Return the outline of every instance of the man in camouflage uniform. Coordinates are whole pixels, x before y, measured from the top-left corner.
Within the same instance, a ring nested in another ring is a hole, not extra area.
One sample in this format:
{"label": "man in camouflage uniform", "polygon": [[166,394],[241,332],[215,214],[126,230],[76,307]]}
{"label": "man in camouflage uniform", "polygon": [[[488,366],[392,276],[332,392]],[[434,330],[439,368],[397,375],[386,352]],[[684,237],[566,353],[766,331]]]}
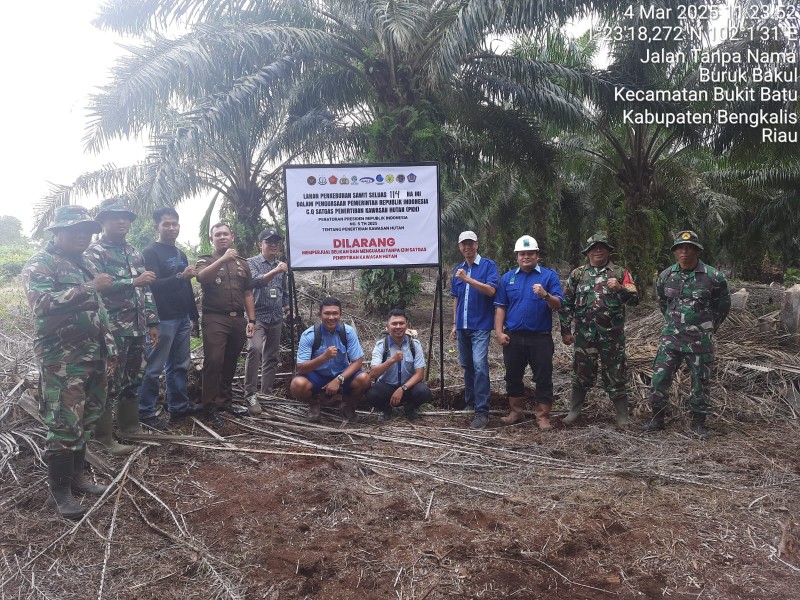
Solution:
{"label": "man in camouflage uniform", "polygon": [[665,429],[664,419],[667,406],[667,396],[673,375],[684,361],[690,369],[692,386],[689,402],[693,416],[691,430],[703,438],[709,433],[705,426],[706,416],[713,411],[709,397],[710,379],[715,350],[713,336],[730,311],[731,301],[727,282],[724,274],[699,260],[699,254],[703,248],[695,231],[680,231],[671,248],[678,262],[661,272],[657,279],[656,288],[660,308],[665,318],[660,345],[654,361],[650,402],[654,417],[645,428],[646,433]]}
{"label": "man in camouflage uniform", "polygon": [[[96,438],[116,456],[132,452],[132,447],[119,444],[113,438],[111,421],[113,408],[116,412],[117,427],[121,433],[140,433],[138,395],[145,365],[145,342],[152,348],[157,342],[159,321],[152,295],[147,286],[155,279],[155,274],[145,269],[142,256],[125,239],[136,214],[127,209],[125,201],[119,197],[101,202],[95,219],[102,227],[102,234],[98,242],[91,245],[85,253],[87,260],[100,272],[111,275],[114,285],[103,293],[103,300],[107,310],[118,353],[117,369],[109,382],[108,406],[98,425]],[[167,429],[165,420],[155,417],[147,425],[159,430]]]}
{"label": "man in camouflage uniform", "polygon": [[[610,252],[615,250],[604,233],[597,233],[588,239],[586,247],[581,252],[589,258],[589,263],[572,271],[567,281],[562,308],[559,312],[562,340],[567,345],[575,344],[570,412],[562,421],[569,426],[580,417],[588,389],[592,387],[596,379],[599,360],[603,387],[614,404],[617,425],[622,427],[628,424],[628,400],[626,390],[625,319],[625,305],[638,305],[638,293],[633,279],[629,271],[612,263],[609,259]],[[571,333],[574,319],[575,334]]]}
{"label": "man in camouflage uniform", "polygon": [[34,315],[34,351],[40,374],[39,411],[47,430],[45,442],[45,458],[48,468],[48,483],[55,506],[60,514],[67,518],[78,519],[86,512],[84,508],[72,495],[72,491],[101,495],[106,487],[92,485],[83,474],[86,443],[105,408],[106,398],[107,370],[117,352],[99,292],[110,289],[113,280],[106,274],[99,274],[83,258],[82,254],[100,228],[90,217],[85,207],[71,205],[60,207],[56,210],[54,223],[46,229],[53,233],[53,240],[27,262],[22,272],[22,279],[28,301]]}

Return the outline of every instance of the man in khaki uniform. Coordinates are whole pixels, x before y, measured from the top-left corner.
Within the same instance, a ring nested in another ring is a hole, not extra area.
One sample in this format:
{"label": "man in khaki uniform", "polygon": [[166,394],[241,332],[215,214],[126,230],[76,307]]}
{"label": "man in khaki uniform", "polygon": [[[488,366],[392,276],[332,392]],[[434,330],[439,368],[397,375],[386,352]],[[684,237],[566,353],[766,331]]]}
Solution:
{"label": "man in khaki uniform", "polygon": [[[222,409],[237,415],[248,414],[243,407],[239,409],[232,407],[232,384],[238,359],[247,338],[252,337],[255,323],[255,314],[251,273],[246,259],[239,257],[232,245],[235,238],[228,225],[218,222],[211,227],[210,239],[214,249],[213,254],[200,256],[197,262],[197,278],[202,288],[202,330],[204,359],[202,377],[202,406],[212,426],[219,429],[225,425],[218,413]],[[243,320],[246,312],[247,321]]]}

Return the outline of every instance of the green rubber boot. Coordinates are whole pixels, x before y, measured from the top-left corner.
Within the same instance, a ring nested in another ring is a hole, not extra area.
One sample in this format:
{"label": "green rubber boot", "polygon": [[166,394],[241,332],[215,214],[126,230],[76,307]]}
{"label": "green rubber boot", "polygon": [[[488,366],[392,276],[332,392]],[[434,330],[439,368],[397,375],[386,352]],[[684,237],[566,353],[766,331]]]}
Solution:
{"label": "green rubber boot", "polygon": [[116,419],[119,432],[123,436],[126,434],[143,434],[143,431],[140,424],[139,415],[139,407],[138,398],[120,398],[117,403],[117,414]]}
{"label": "green rubber boot", "polygon": [[615,409],[615,417],[617,426],[621,428],[627,427],[629,423],[629,412],[627,395],[617,397],[612,401]]}
{"label": "green rubber boot", "polygon": [[579,388],[573,387],[571,393],[570,410],[568,414],[562,419],[562,423],[566,425],[571,425],[580,418],[582,412],[582,408],[585,402],[587,391]]}
{"label": "green rubber boot", "polygon": [[135,448],[134,446],[120,444],[116,440],[113,435],[112,417],[113,411],[109,405],[95,425],[94,438],[99,442],[114,456],[122,456],[131,454]]}

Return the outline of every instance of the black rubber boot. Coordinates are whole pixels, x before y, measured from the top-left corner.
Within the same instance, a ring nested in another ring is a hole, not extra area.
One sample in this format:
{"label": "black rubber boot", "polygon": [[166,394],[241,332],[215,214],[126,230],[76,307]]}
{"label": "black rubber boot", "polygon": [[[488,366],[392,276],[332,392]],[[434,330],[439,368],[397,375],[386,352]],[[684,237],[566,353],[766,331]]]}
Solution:
{"label": "black rubber boot", "polygon": [[666,410],[665,407],[657,410],[654,409],[652,418],[648,424],[641,430],[645,433],[651,433],[659,431],[663,431],[665,428],[665,422],[664,418]]}
{"label": "black rubber boot", "polygon": [[74,453],[74,467],[72,479],[72,491],[84,494],[101,496],[106,491],[107,487],[93,484],[86,476],[84,469],[86,448],[85,447]]}
{"label": "black rubber boot", "polygon": [[573,387],[571,391],[570,412],[562,419],[562,423],[566,425],[571,425],[580,418],[587,394],[587,390]]}
{"label": "black rubber boot", "polygon": [[70,451],[49,451],[46,457],[48,468],[48,480],[51,496],[48,502],[48,506],[55,508],[60,515],[71,520],[78,520],[86,513],[86,509],[73,497],[71,489],[74,469],[74,453]]}
{"label": "black rubber boot", "polygon": [[706,413],[693,413],[691,425],[691,431],[703,439],[707,437],[710,431],[705,427],[706,417]]}

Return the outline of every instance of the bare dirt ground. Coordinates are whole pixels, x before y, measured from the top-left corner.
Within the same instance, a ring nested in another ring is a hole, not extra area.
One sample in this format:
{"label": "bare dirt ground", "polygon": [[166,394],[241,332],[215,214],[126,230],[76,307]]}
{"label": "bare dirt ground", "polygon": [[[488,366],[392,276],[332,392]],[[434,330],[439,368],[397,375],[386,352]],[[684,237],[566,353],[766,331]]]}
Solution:
{"label": "bare dirt ground", "polygon": [[[435,409],[413,425],[399,417],[386,424],[365,411],[356,426],[343,427],[337,411],[327,411],[320,427],[305,423],[305,408],[278,395],[264,399],[265,412],[257,418],[230,418],[218,438],[192,420],[172,428],[169,436],[146,436],[134,457],[119,460],[98,452],[94,477],[114,486],[80,525],[67,522],[45,507],[46,488],[40,454],[43,429],[24,411],[25,327],[3,326],[4,395],[0,418],[0,598],[318,598],[322,599],[391,598],[621,598],[797,599],[800,580],[800,461],[797,406],[787,393],[799,378],[797,348],[760,351],[758,333],[748,333],[746,319],[721,336],[720,354],[729,358],[718,367],[717,414],[709,420],[713,435],[706,441],[691,436],[679,396],[686,393],[685,376],[676,387],[673,414],[665,433],[643,437],[637,431],[646,418],[647,355],[652,344],[651,308],[632,314],[630,335],[632,403],[635,427],[622,432],[613,425],[611,405],[601,392],[591,394],[586,415],[577,426],[541,433],[532,420],[504,428],[495,417],[487,431],[470,432],[468,414]],[[562,345],[556,355],[557,411],[563,407],[569,386],[569,353]],[[448,391],[442,405],[458,404],[458,360],[447,343],[444,370]],[[493,409],[505,409],[499,351],[493,349]],[[361,320],[354,300],[346,306],[364,338],[377,333],[380,324]],[[743,352],[755,366],[769,364],[767,372],[738,367]],[[18,317],[8,302],[6,320]]]}

